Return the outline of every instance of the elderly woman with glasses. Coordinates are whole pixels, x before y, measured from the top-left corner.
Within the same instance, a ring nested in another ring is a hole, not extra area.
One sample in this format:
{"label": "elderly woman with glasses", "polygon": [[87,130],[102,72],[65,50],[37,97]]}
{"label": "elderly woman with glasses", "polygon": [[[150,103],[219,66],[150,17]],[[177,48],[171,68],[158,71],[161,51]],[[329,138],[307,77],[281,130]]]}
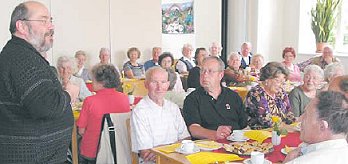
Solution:
{"label": "elderly woman with glasses", "polygon": [[290,47],[286,47],[283,51],[282,56],[284,60],[282,63],[289,71],[288,80],[292,82],[300,82],[302,81],[301,76],[301,72],[298,66],[294,64],[293,63],[296,57],[296,53],[294,49],[295,48]]}
{"label": "elderly woman with glasses", "polygon": [[250,75],[257,77],[259,77],[260,73],[260,69],[264,66],[264,57],[260,54],[256,54],[252,56],[250,65],[251,71],[250,70]]}
{"label": "elderly woman with glasses", "polygon": [[272,123],[271,116],[277,116],[281,118],[283,122],[289,124],[295,121],[295,117],[291,111],[291,107],[289,101],[288,95],[283,88],[283,84],[286,80],[288,74],[288,70],[280,63],[276,62],[271,62],[266,65],[260,70],[260,79],[261,83],[250,90],[247,95],[245,104],[247,112],[250,118],[248,121],[248,125],[252,128],[257,129],[262,128],[266,128],[271,127]]}
{"label": "elderly woman with glasses", "polygon": [[244,75],[244,71],[241,67],[241,56],[234,52],[232,52],[229,57],[228,63],[228,67],[224,70],[224,78],[223,78],[226,83],[227,86],[235,86],[240,84],[249,80],[249,78],[245,73]]}
{"label": "elderly woman with glasses", "polygon": [[304,112],[305,108],[309,103],[311,99],[315,98],[316,95],[322,81],[323,81],[323,77],[324,75],[323,71],[319,66],[315,65],[308,65],[304,70],[303,84],[295,88],[290,92],[289,97],[289,98],[293,113],[294,113],[295,117],[297,117],[301,116]]}
{"label": "elderly woman with glasses", "polygon": [[328,90],[329,84],[334,78],[340,76],[345,75],[345,70],[342,64],[337,62],[336,63],[332,63],[326,66],[324,70],[324,79],[326,84],[323,87],[322,85],[321,91],[325,91]]}
{"label": "elderly woman with glasses", "polygon": [[173,70],[173,66],[174,60],[173,55],[169,52],[164,52],[163,54],[159,56],[159,63],[161,67],[165,69],[168,73],[169,75],[168,77],[170,82],[170,86],[169,86],[168,90],[172,90],[178,92],[184,92],[184,91],[181,79],[179,74]]}
{"label": "elderly woman with glasses", "polygon": [[96,65],[92,70],[92,74],[93,88],[97,94],[86,98],[83,104],[79,119],[77,121],[78,131],[82,138],[80,145],[81,163],[94,163],[98,149],[98,145],[101,128],[102,119],[104,114],[109,113],[121,113],[130,112],[128,97],[124,94],[115,90],[120,85],[120,78],[119,74],[114,66],[110,65]]}

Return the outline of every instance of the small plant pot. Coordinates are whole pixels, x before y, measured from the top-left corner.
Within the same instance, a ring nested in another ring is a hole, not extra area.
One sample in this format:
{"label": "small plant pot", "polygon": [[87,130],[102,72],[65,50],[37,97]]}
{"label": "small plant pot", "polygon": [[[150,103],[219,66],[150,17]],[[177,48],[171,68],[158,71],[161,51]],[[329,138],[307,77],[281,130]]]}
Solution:
{"label": "small plant pot", "polygon": [[322,53],[325,46],[326,46],[329,44],[322,42],[318,43],[316,43],[316,53]]}

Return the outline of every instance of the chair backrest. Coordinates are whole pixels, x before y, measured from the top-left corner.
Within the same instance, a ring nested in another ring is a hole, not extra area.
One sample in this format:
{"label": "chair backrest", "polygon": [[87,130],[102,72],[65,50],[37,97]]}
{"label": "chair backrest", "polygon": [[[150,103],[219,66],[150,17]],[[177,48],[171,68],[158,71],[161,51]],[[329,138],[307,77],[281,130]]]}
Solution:
{"label": "chair backrest", "polygon": [[[131,129],[130,122],[130,118],[126,120],[127,129],[128,131],[129,142],[129,146],[130,148],[132,147],[131,144]],[[138,164],[139,158],[138,159],[138,154],[131,151],[131,158],[132,164]]]}
{"label": "chair backrest", "polygon": [[[131,112],[127,112],[129,113],[112,113],[111,112],[110,117],[114,125],[115,133],[117,159],[117,163],[127,164],[131,164],[131,156],[130,137],[128,131],[127,122],[127,118],[129,121]],[[104,127],[101,135],[98,154],[97,157],[97,164],[100,163],[100,164],[105,163],[113,163],[113,157],[111,149],[110,140],[107,123],[108,122],[104,121]]]}

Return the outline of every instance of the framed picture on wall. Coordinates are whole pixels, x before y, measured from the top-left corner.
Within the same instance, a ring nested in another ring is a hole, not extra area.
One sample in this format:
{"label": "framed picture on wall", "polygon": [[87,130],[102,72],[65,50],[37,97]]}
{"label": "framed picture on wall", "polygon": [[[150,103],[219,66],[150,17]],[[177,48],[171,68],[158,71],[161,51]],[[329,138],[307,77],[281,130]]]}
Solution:
{"label": "framed picture on wall", "polygon": [[182,3],[166,3],[162,4],[162,33],[165,34],[190,34],[194,33],[194,19],[193,4],[193,0],[190,1]]}

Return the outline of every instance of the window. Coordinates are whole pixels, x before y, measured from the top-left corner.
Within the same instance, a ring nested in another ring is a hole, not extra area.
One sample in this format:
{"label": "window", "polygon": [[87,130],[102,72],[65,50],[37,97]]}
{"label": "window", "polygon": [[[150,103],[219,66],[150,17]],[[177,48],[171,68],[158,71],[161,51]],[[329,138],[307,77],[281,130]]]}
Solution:
{"label": "window", "polygon": [[337,52],[346,53],[348,53],[348,2],[347,0],[343,0],[342,3],[342,5],[341,12],[339,13],[337,25],[336,42],[335,48]]}

